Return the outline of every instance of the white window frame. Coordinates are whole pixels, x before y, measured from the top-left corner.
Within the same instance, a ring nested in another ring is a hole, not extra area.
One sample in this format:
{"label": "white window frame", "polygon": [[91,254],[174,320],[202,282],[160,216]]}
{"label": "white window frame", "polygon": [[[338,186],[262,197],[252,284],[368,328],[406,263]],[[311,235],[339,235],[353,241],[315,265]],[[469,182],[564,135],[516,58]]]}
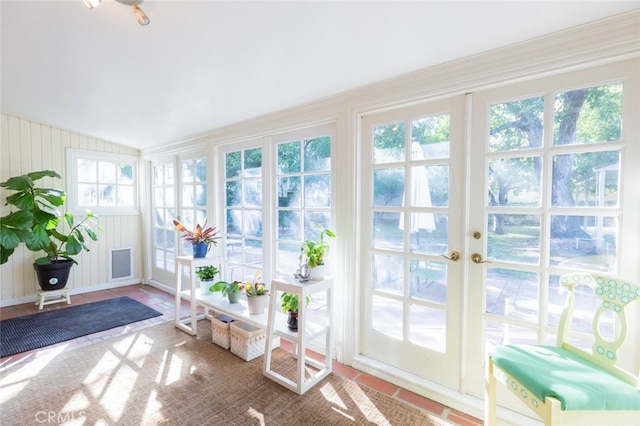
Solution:
{"label": "white window frame", "polygon": [[[106,152],[102,152],[78,149],[67,149],[67,203],[69,210],[76,214],[82,214],[89,210],[98,216],[121,215],[136,215],[140,214],[139,203],[139,159],[135,156]],[[124,162],[132,164],[133,170],[133,206],[95,206],[87,207],[78,205],[78,169],[77,165],[79,159],[85,159],[106,162],[120,163]]]}

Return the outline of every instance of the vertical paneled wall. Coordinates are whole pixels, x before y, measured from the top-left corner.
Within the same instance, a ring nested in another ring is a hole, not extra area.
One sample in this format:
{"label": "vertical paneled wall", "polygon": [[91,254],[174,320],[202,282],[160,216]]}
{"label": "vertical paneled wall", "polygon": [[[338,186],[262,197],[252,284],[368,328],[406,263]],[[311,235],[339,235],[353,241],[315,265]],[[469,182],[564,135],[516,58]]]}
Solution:
{"label": "vertical paneled wall", "polygon": [[[66,164],[66,148],[74,148],[139,156],[138,150],[8,115],[2,114],[0,125],[1,138],[0,153],[0,182],[14,176],[45,169],[53,170],[61,175],[62,179],[43,178],[42,184],[66,190],[67,169]],[[134,247],[134,280],[139,281],[141,276],[141,217],[137,215],[123,215],[121,216],[102,216],[97,220],[102,229],[97,242],[90,241],[91,251],[83,253],[76,258],[79,264],[73,267],[67,287],[72,289],[72,293],[81,293],[116,286],[120,283],[109,283],[108,262],[109,250],[114,248]],[[32,264],[37,255],[20,246],[6,264],[1,265],[0,299],[1,305],[10,305],[32,299],[38,286]],[[4,205],[6,197],[10,192],[2,189],[0,193],[2,217],[8,212],[8,207]]]}

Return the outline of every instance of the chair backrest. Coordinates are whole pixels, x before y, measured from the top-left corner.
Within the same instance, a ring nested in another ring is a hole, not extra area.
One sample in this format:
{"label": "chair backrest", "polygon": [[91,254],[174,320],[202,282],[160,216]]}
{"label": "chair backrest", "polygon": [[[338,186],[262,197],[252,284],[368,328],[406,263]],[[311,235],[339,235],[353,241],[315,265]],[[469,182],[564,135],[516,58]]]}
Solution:
{"label": "chair backrest", "polygon": [[[628,331],[626,308],[632,303],[640,301],[640,289],[639,285],[608,276],[590,273],[569,273],[560,277],[560,284],[568,289],[568,297],[560,320],[559,327],[557,345],[578,355],[605,369],[631,384],[640,388],[639,378],[616,366],[618,359],[618,350],[627,337]],[[584,285],[591,287],[595,295],[600,298],[601,302],[593,317],[592,324],[595,341],[592,347],[592,351],[588,352],[569,343],[569,339],[575,300],[575,286]],[[608,311],[613,312],[617,318],[619,331],[617,338],[610,340],[603,337],[600,332],[599,321],[601,315]],[[638,336],[639,330],[633,330],[634,335]]]}

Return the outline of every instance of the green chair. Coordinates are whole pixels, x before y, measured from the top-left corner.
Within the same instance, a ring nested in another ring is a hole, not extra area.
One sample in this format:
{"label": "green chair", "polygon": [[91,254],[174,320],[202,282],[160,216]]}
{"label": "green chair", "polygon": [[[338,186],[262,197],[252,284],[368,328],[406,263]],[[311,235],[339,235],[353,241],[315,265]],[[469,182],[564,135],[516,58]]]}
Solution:
{"label": "green chair", "polygon": [[[640,333],[640,323],[627,324],[626,308],[631,304],[640,301],[640,286],[615,278],[589,273],[569,273],[560,277],[560,284],[568,289],[568,297],[559,324],[557,346],[527,345],[505,345],[498,347],[490,354],[487,364],[485,406],[485,424],[492,426],[496,425],[496,383],[502,383],[540,417],[546,425],[569,425],[573,426],[600,425],[640,425],[640,385],[638,377],[616,366],[618,359],[618,351],[630,330],[637,340]],[[595,342],[590,353],[568,343],[574,308],[574,288],[580,285],[590,286],[602,301],[592,320]],[[613,341],[602,337],[598,326],[600,315],[611,311],[618,317],[619,333]]]}

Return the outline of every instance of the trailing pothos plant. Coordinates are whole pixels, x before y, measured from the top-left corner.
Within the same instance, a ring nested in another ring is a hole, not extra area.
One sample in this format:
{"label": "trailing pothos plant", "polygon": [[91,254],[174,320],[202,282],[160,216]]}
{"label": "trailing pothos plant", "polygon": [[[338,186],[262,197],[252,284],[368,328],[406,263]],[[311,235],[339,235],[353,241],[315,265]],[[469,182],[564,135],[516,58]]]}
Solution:
{"label": "trailing pothos plant", "polygon": [[[53,171],[45,170],[28,173],[24,175],[13,177],[4,182],[0,183],[0,187],[15,191],[7,197],[5,205],[11,206],[8,214],[0,218],[0,264],[6,263],[20,243],[24,243],[29,250],[35,252],[44,251],[46,255],[36,259],[36,264],[41,265],[56,263],[62,260],[67,260],[77,264],[73,256],[77,255],[84,250],[88,252],[87,238],[97,242],[97,235],[95,229],[100,230],[95,215],[89,211],[78,223],[71,212],[67,212],[61,215],[57,208],[64,205],[66,198],[65,192],[58,189],[37,187],[35,182],[46,177],[61,179],[60,175]],[[67,225],[68,229],[61,229],[63,223]]]}
{"label": "trailing pothos plant", "polygon": [[310,268],[313,268],[324,265],[324,261],[325,257],[329,251],[330,246],[324,237],[331,238],[336,238],[336,234],[329,229],[326,229],[316,225],[319,231],[319,240],[306,240],[302,243],[301,250],[301,254],[306,260],[306,262]]}

